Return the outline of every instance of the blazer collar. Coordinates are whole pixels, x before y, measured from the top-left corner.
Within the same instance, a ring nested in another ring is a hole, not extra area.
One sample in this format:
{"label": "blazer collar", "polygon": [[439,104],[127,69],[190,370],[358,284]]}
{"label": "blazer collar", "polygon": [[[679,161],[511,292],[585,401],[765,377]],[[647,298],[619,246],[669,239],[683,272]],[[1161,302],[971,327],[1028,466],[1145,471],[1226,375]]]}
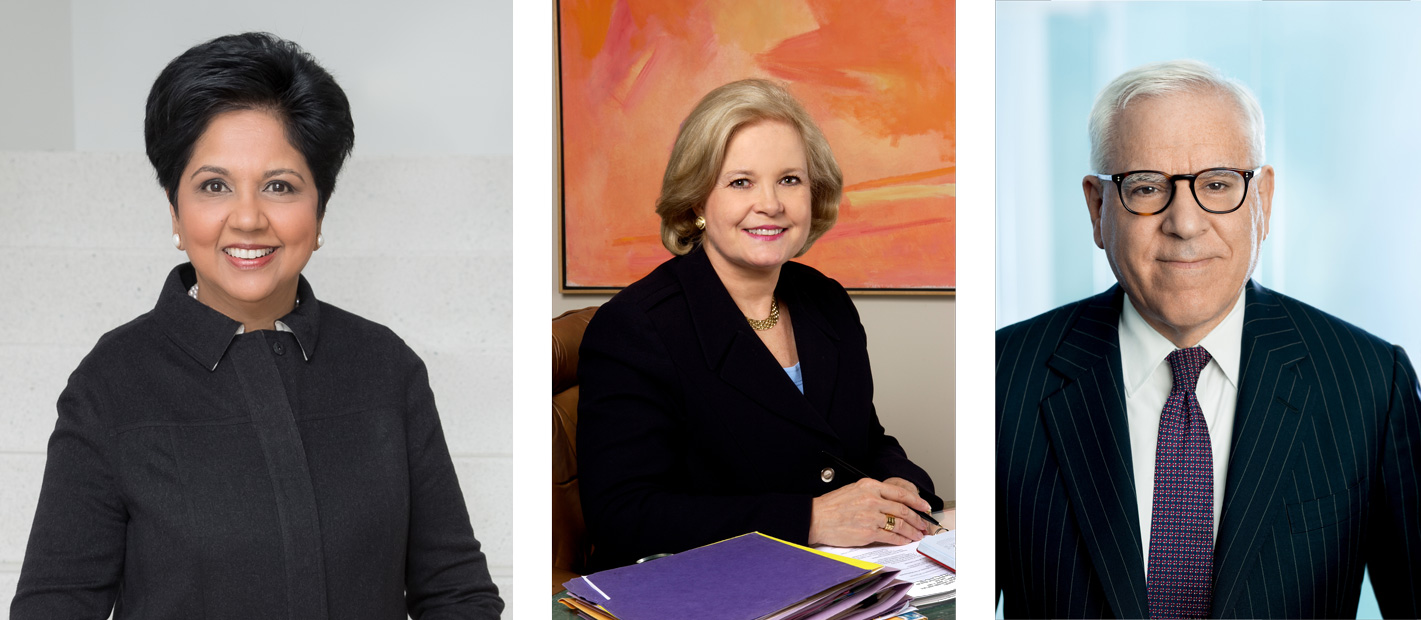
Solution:
{"label": "blazer collar", "polygon": [[1145,576],[1130,448],[1119,348],[1118,323],[1124,294],[1118,285],[1082,302],[1073,323],[1047,364],[1065,380],[1061,388],[1043,399],[1040,409],[1085,546],[1115,617],[1148,617]]}
{"label": "blazer collar", "polygon": [[[804,271],[809,268],[791,261],[783,266],[775,294],[790,309],[794,328],[794,340],[804,379],[804,396],[820,417],[834,415],[832,404],[839,366],[840,335],[823,310],[824,299],[817,299],[805,287]],[[839,413],[856,418],[860,413],[846,410]],[[830,416],[831,427],[839,421]]]}
{"label": "blazer collar", "polygon": [[1250,281],[1246,288],[1246,302],[1242,344],[1241,377],[1223,506],[1215,545],[1213,618],[1226,613],[1243,593],[1241,587],[1250,571],[1258,566],[1259,550],[1267,538],[1266,531],[1281,508],[1277,495],[1294,453],[1295,440],[1310,407],[1318,403],[1315,373],[1308,367],[1308,353],[1297,324],[1276,293]]}
{"label": "blazer collar", "polygon": [[1113,358],[1118,370],[1119,354],[1118,323],[1124,297],[1122,289],[1117,284],[1106,291],[1082,302],[1080,311],[1073,325],[1049,360],[1048,365],[1067,379],[1074,379]]}
{"label": "blazer collar", "polygon": [[[237,334],[241,324],[191,297],[186,292],[196,282],[194,269],[189,262],[175,267],[167,277],[154,310],[154,314],[168,338],[206,369],[214,372],[223,358],[228,347]],[[320,304],[304,276],[299,276],[297,297],[302,301],[294,310],[280,319],[292,332],[307,361],[315,354],[319,333]]]}
{"label": "blazer collar", "polygon": [[743,394],[772,412],[814,430],[836,437],[826,417],[831,397],[837,360],[835,341],[837,337],[815,304],[803,296],[797,287],[796,266],[787,263],[782,270],[776,292],[792,310],[796,346],[800,353],[805,389],[802,395],[744,318],[713,268],[704,250],[698,248],[674,262],[674,271],[681,284],[689,309],[693,329],[700,343],[708,367]]}

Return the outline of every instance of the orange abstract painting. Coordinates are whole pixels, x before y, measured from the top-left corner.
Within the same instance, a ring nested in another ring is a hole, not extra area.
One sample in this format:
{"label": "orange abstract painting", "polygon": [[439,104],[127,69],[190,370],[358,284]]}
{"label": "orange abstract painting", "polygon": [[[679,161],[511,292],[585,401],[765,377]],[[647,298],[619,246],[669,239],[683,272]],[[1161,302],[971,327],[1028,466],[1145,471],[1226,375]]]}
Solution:
{"label": "orange abstract painting", "polygon": [[671,256],[659,241],[659,219],[654,211],[663,173],[681,121],[705,93],[728,82],[753,76],[785,83],[823,129],[844,174],[845,192],[837,225],[799,259],[854,290],[949,291],[955,288],[955,33],[953,1],[923,0],[866,3],[843,0],[561,0],[559,7],[559,39],[563,222],[563,287],[570,291],[622,287],[642,277]]}

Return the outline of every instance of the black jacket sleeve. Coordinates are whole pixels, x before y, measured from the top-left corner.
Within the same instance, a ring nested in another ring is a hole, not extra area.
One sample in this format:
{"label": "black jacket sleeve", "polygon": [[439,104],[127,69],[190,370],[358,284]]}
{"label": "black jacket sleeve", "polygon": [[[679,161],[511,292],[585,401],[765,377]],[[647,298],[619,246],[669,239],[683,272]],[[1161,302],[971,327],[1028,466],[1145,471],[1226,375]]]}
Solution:
{"label": "black jacket sleeve", "polygon": [[10,613],[13,620],[45,620],[53,618],[108,619],[117,596],[124,563],[128,516],[114,472],[113,435],[101,417],[105,405],[93,380],[76,371],[58,401],[58,421],[50,440],[42,487],[20,579]]}
{"label": "black jacket sleeve", "polygon": [[417,361],[417,369],[410,383],[406,425],[409,466],[410,510],[408,548],[406,563],[406,598],[410,616],[417,620],[466,620],[499,618],[504,605],[490,576],[485,556],[474,536],[465,503],[441,426],[424,364]]}
{"label": "black jacket sleeve", "polygon": [[1367,566],[1381,612],[1387,618],[1421,618],[1421,401],[1415,371],[1401,347],[1395,347],[1391,400],[1382,442],[1382,452],[1375,475],[1380,484],[1373,484],[1373,495],[1370,499],[1371,515]]}
{"label": "black jacket sleeve", "polygon": [[[876,409],[872,409],[869,413],[872,417],[872,434],[867,438],[871,443],[870,451],[874,454],[871,473],[882,479],[897,477],[910,481],[917,487],[920,496],[929,503],[933,511],[943,510],[944,501],[935,494],[933,482],[925,470],[911,461],[896,438],[886,433],[877,416]],[[867,343],[867,335],[858,313],[847,292],[835,283],[840,302],[844,306],[857,332],[857,338],[866,351]],[[865,373],[870,384],[869,390],[872,394],[871,373]]]}

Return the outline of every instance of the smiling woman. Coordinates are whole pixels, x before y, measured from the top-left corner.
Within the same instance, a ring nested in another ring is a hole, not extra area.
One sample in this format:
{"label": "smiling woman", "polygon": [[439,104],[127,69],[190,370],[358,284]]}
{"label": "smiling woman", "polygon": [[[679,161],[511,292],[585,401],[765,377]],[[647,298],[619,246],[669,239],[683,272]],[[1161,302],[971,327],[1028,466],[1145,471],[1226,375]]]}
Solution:
{"label": "smiling woman", "polygon": [[801,253],[809,237],[811,192],[803,179],[808,175],[803,143],[795,127],[787,122],[772,119],[751,123],[736,130],[727,146],[723,173],[719,176],[704,205],[694,210],[704,222],[704,246],[719,273],[753,278],[758,271],[773,270]]}
{"label": "smiling woman", "polygon": [[[194,295],[207,306],[241,321],[248,330],[274,329],[274,322],[293,307],[299,274],[320,244],[318,199],[305,158],[285,140],[280,120],[269,112],[254,110],[229,111],[214,118],[195,146],[170,210],[178,247],[186,251],[195,268]],[[181,215],[176,204],[184,204]]]}
{"label": "smiling woman", "polygon": [[[802,255],[836,222],[843,175],[814,120],[782,85],[755,79],[729,83],[706,95],[683,123],[666,169],[657,206],[664,246],[677,255],[597,309],[580,347],[577,451],[583,509],[593,546],[594,570],[623,565],[654,554],[674,553],[755,530],[800,544],[859,546],[874,542],[901,544],[920,539],[931,527],[913,511],[942,508],[929,477],[882,428],[875,411],[865,332],[852,302],[837,281],[791,259]],[[874,478],[859,478],[838,464],[850,461]]]}
{"label": "smiling woman", "polygon": [[355,137],[348,101],[333,77],[295,44],[264,33],[225,36],[194,47],[168,64],[149,92],[145,130],[147,152],[168,198],[175,244],[191,261],[171,270],[154,310],[105,335],[74,372],[59,402],[40,498],[11,615],[15,620],[35,618],[402,618],[497,618],[503,606],[472,530],[422,360],[390,330],[319,300],[301,272],[320,244],[325,207]]}

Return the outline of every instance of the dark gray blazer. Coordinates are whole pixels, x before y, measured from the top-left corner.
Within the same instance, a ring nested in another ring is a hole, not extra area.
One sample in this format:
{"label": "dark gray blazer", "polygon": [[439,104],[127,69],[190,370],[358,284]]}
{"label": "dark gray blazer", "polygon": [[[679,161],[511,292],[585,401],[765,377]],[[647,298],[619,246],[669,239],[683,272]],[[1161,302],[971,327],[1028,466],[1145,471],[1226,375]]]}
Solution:
{"label": "dark gray blazer", "polygon": [[[1211,617],[1337,618],[1355,616],[1363,570],[1367,567],[1384,615],[1413,618],[1421,616],[1421,408],[1414,368],[1400,349],[1330,315],[1250,282],[1247,288],[1239,394],[1223,508],[1214,555],[1214,598]],[[1123,295],[1119,287],[997,331],[997,584],[1006,596],[1006,617],[1148,617],[1135,485],[1153,482],[1133,480],[1117,328]]]}

